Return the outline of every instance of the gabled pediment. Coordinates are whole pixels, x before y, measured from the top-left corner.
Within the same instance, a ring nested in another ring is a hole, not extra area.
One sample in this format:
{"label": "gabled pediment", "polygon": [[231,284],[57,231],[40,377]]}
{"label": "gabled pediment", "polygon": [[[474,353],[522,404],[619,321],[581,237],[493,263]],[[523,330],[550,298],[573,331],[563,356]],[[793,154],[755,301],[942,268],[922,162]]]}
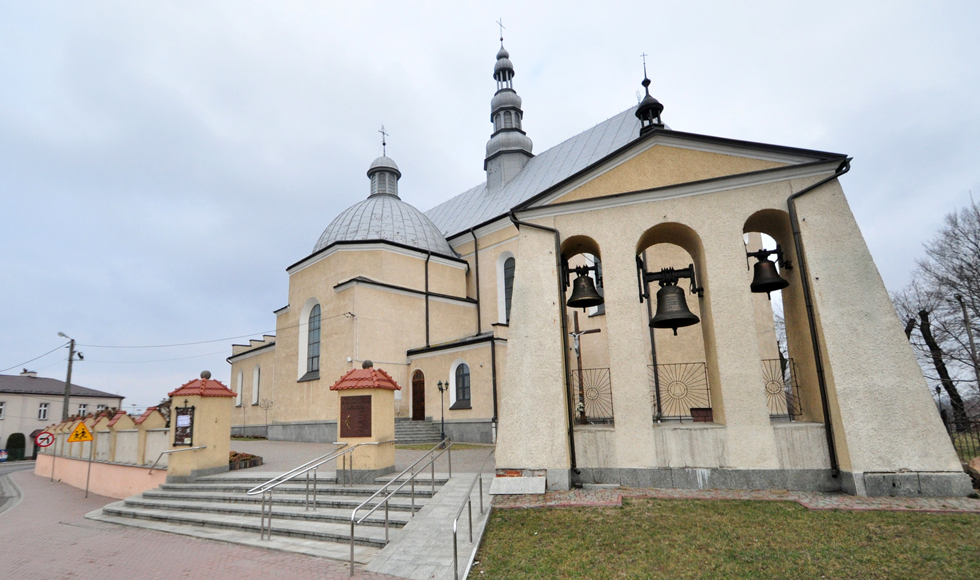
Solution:
{"label": "gabled pediment", "polygon": [[842,157],[836,154],[664,131],[618,151],[522,205],[527,208],[646,190],[738,175]]}

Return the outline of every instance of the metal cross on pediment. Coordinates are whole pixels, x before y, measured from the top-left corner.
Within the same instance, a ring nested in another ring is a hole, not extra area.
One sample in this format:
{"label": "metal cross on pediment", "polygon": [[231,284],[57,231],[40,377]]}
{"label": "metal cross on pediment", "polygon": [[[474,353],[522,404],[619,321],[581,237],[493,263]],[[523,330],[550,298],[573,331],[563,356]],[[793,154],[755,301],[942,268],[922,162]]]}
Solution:
{"label": "metal cross on pediment", "polygon": [[599,329],[580,330],[577,310],[573,315],[574,330],[568,334],[573,337],[573,347],[576,353],[577,363],[579,417],[582,422],[586,422],[586,416],[584,404],[585,400],[584,393],[582,355],[581,357],[580,339],[583,335],[602,332]]}

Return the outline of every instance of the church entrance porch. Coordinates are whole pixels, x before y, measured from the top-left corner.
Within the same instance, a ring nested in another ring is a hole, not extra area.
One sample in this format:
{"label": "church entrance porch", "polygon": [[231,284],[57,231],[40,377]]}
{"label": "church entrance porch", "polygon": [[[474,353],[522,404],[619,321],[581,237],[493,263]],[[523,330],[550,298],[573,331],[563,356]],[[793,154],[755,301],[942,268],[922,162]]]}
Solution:
{"label": "church entrance porch", "polygon": [[416,421],[424,421],[425,417],[425,383],[423,371],[417,371],[413,374],[412,381],[412,419]]}

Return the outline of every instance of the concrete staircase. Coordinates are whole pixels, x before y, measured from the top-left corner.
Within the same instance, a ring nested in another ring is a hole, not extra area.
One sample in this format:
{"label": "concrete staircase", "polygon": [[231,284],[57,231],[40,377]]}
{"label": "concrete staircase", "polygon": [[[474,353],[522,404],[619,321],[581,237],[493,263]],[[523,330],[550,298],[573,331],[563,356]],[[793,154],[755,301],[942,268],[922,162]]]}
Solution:
{"label": "concrete staircase", "polygon": [[420,421],[397,419],[395,425],[395,438],[398,443],[408,444],[425,443],[434,443],[441,440],[441,428],[438,422],[428,420]]}
{"label": "concrete staircase", "polygon": [[[88,515],[91,519],[205,538],[345,560],[350,558],[350,519],[352,510],[381,487],[385,478],[379,478],[374,485],[345,486],[338,484],[333,474],[321,474],[317,479],[316,511],[305,509],[306,488],[304,479],[279,485],[273,495],[272,540],[260,540],[260,520],[261,496],[246,496],[247,490],[272,478],[276,473],[230,473],[201,478],[192,483],[164,484],[157,488],[109,505]],[[363,564],[370,561],[385,545],[384,512],[382,507],[355,529],[355,562]],[[409,485],[389,501],[389,536],[392,540],[412,518],[412,500]],[[415,511],[420,510],[433,496],[431,479],[417,479],[415,489]],[[437,478],[434,485],[436,493],[447,480]]]}

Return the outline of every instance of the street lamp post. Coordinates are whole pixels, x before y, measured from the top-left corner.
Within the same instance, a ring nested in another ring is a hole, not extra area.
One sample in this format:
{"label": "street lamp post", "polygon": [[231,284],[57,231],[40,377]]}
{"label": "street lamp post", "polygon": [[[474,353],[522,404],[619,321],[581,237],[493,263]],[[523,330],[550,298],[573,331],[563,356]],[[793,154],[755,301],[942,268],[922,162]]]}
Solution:
{"label": "street lamp post", "polygon": [[445,441],[446,437],[445,433],[444,418],[444,393],[449,387],[448,380],[445,384],[440,380],[437,384],[438,389],[440,393],[441,411],[441,440]]}
{"label": "street lamp post", "polygon": [[980,389],[980,365],[978,365],[978,360],[975,343],[972,330],[972,326],[968,311],[961,294],[955,294],[954,297],[959,303],[961,307],[969,343],[971,354],[971,359],[973,364],[974,372],[977,382],[978,389]]}

